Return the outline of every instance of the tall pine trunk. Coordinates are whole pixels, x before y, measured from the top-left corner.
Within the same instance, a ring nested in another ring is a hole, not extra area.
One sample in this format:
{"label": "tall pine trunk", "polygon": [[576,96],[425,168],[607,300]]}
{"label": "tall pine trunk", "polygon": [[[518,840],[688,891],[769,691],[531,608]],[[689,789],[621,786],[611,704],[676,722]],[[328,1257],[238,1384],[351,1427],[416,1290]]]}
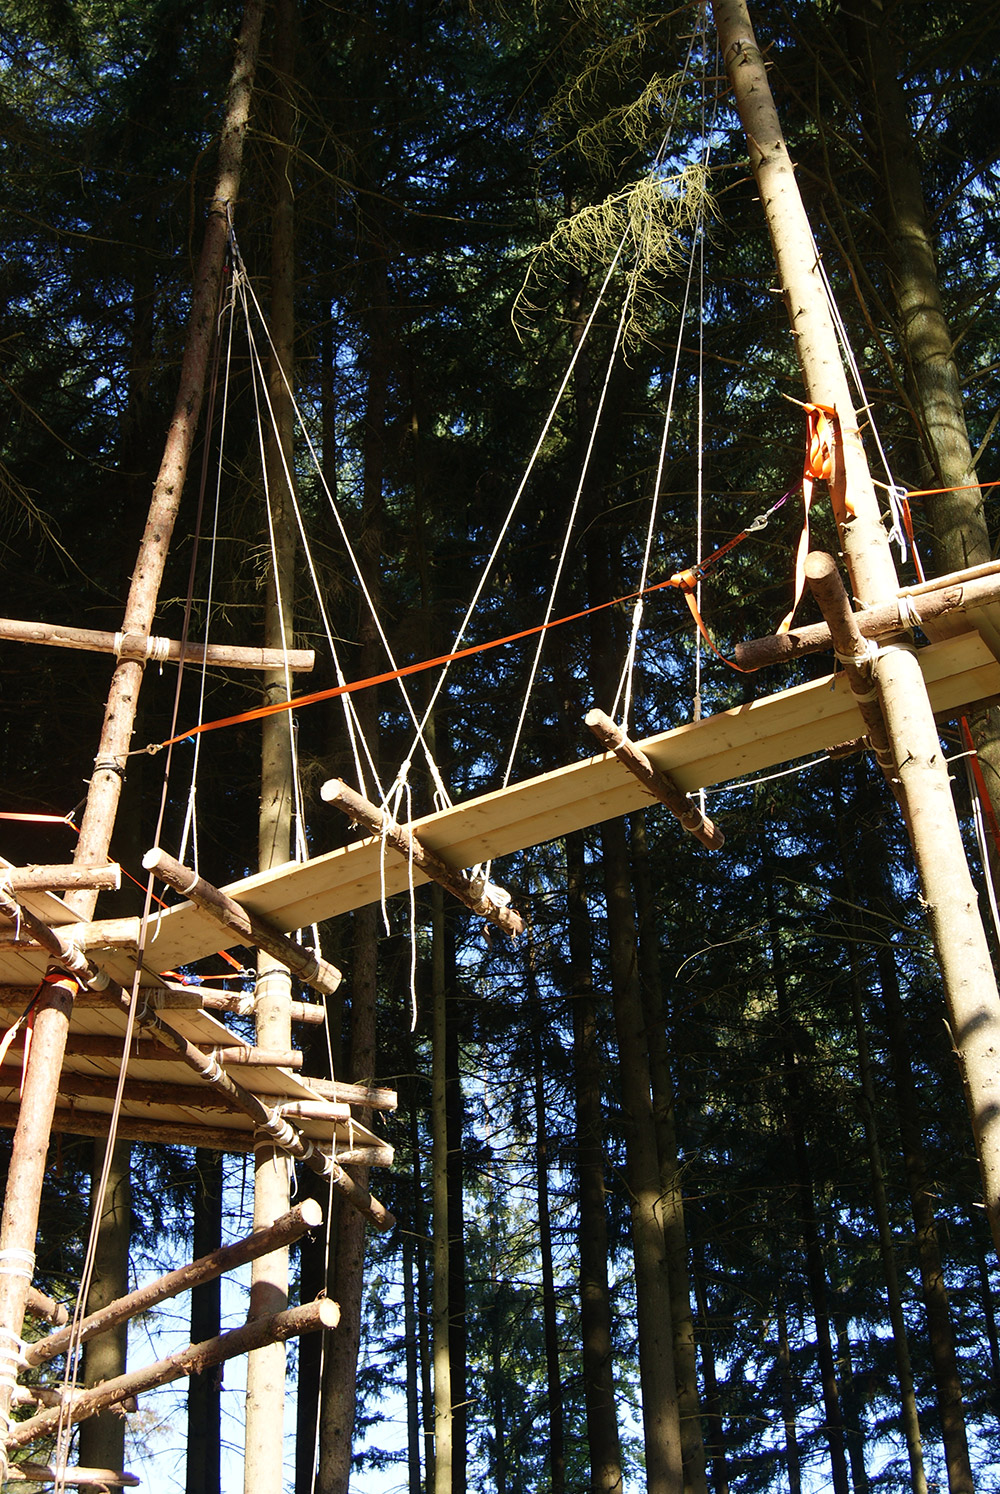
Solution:
{"label": "tall pine trunk", "polygon": [[964,1411],[963,1394],[933,1203],[931,1181],[924,1153],[916,1089],[909,1054],[905,1017],[891,948],[881,946],[876,953],[893,1076],[898,1122],[915,1229],[915,1236],[950,1494],[970,1494],[974,1488]]}
{"label": "tall pine trunk", "polygon": [[587,1436],[593,1494],[620,1494],[623,1487],[622,1461],[614,1376],[611,1305],[608,1270],[608,1229],[605,1193],[601,1064],[593,983],[593,951],[589,911],[586,899],[584,841],[582,833],[575,832],[565,838],[571,1000],[573,1017],[573,1078],[575,1094],[581,1341]]}
{"label": "tall pine trunk", "polygon": [[707,1494],[705,1445],[703,1439],[697,1369],[697,1362],[681,1172],[676,1135],[674,1092],[658,935],[643,815],[639,813],[629,818],[631,859],[638,928],[638,961],[648,1044],[653,1105],[662,1194],[662,1224],[670,1288],[674,1356],[685,1485],[694,1494]]}
{"label": "tall pine trunk", "polygon": [[[188,1382],[188,1416],[185,1494],[221,1494],[221,1368],[214,1366],[190,1375]],[[195,1260],[219,1248],[222,1242],[223,1196],[223,1153],[200,1149],[195,1152],[193,1253]],[[217,1335],[221,1329],[221,1277],[194,1287],[191,1294],[191,1343],[199,1343]]]}

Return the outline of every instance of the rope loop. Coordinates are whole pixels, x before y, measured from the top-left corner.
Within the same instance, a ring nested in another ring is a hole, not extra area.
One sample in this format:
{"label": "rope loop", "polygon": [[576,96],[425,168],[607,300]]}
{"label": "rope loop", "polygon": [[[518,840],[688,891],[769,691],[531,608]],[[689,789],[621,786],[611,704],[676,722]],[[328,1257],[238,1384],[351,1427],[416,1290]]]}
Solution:
{"label": "rope loop", "polygon": [[908,595],[903,595],[897,598],[900,621],[908,628],[915,628],[922,627],[923,620],[913,598]]}

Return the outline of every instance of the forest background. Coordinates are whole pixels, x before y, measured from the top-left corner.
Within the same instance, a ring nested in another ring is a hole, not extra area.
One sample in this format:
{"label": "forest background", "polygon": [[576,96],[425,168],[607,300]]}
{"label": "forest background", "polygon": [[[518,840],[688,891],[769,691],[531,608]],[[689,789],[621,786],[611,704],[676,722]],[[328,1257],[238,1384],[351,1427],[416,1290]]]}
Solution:
{"label": "forest background", "polygon": [[[1000,1349],[993,1295],[997,1272],[935,965],[895,806],[873,762],[861,755],[711,795],[728,842],[709,856],[657,808],[508,858],[495,872],[528,922],[513,946],[433,896],[361,914],[323,931],[324,951],[347,971],[345,999],[330,1010],[332,1066],[399,1088],[395,1168],[372,1183],[401,1223],[367,1247],[358,1365],[302,1341],[295,1490],[338,1487],[323,1454],[356,1386],[355,1459],[407,1491],[658,1488],[649,1456],[651,1417],[674,1427],[692,1494],[766,1489],[993,1488],[1000,1459]],[[296,639],[320,655],[307,689],[333,684],[332,641],[351,680],[388,668],[375,614],[400,665],[447,653],[575,350],[577,360],[469,629],[478,643],[629,594],[638,588],[665,416],[671,428],[652,532],[652,582],[712,552],[797,483],[802,463],[801,387],[743,141],[703,9],[554,2],[327,4],[279,0],[268,14],[235,231],[246,277],[268,316],[280,275],[272,245],[293,204],[294,388],[326,485],[297,437],[294,474],[305,525],[289,605]],[[171,0],[14,0],[0,17],[1,472],[6,608],[20,617],[116,630],[174,395],[238,7]],[[1000,5],[856,2],[773,5],[755,18],[801,185],[894,483],[963,491],[913,503],[917,543],[930,571],[990,558],[992,462],[998,416],[996,58]],[[516,756],[508,760],[534,639],[460,663],[435,704],[429,732],[441,776],[456,799],[571,762],[593,750],[581,716],[613,706],[633,618],[625,603],[551,631],[533,681]],[[221,495],[216,533],[196,540],[197,479],[191,478],[162,594],[159,631],[178,635],[190,589],[193,637],[259,642],[271,558],[250,344],[234,312],[212,417],[196,459]],[[102,657],[6,644],[2,655],[4,808],[64,815],[82,797],[93,759],[109,668]],[[823,674],[826,658],[743,678],[698,648],[680,597],[660,591],[646,601],[634,670],[630,727],[635,738]],[[236,1209],[244,1164],[138,1144],[132,1159],[134,1260],[205,1248],[205,1198],[224,1189],[227,1237],[246,1228]],[[218,886],[256,868],[260,727],[243,725],[204,737],[198,755],[196,833],[201,872]],[[792,500],[711,574],[702,607],[720,646],[770,632],[788,605],[797,507]],[[55,1148],[38,1258],[50,1289],[69,1297],[79,1273],[91,1145],[66,1137]],[[324,778],[356,773],[339,701],[296,713],[304,842],[323,852],[351,834],[317,795]],[[157,758],[132,759],[113,854],[134,873],[152,841],[162,781]],[[386,785],[410,751],[411,721],[391,686],[359,696],[359,720]],[[183,684],[182,724],[258,705],[257,685],[215,674]],[[2,851],[14,863],[67,860],[72,830],[6,823]],[[135,746],[168,735],[174,676],[145,683]],[[345,1285],[319,1240],[300,1254],[302,1298]],[[172,850],[190,830],[185,759],[160,842]],[[636,1298],[651,1247],[673,1334]],[[434,783],[418,753],[409,772],[415,814],[431,809]],[[358,1051],[364,982],[375,1004],[376,1057]],[[202,1452],[184,1476],[191,1494],[219,1485]],[[963,766],[954,788],[984,888]],[[331,499],[352,538],[373,610],[346,555]],[[132,1459],[158,1443],[149,1417],[135,1423]],[[643,1235],[643,1197],[656,1193],[657,1242]],[[834,525],[821,504],[816,542],[836,552]],[[626,339],[612,357],[623,295],[632,290]],[[406,1447],[381,1419],[406,1404]],[[410,683],[418,714],[429,703],[433,674]],[[988,766],[991,719],[972,720]],[[949,753],[965,750],[953,721],[942,726]],[[134,912],[138,890],[105,908]],[[446,1375],[448,1418],[433,1406]]]}

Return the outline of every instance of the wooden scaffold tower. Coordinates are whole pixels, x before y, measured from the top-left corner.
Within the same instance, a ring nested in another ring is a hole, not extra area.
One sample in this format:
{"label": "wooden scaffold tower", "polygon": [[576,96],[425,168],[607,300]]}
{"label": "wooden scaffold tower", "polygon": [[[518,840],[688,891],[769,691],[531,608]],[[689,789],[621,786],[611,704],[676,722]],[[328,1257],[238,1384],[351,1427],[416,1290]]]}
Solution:
{"label": "wooden scaffold tower", "polygon": [[[260,1215],[251,1235],[72,1321],[33,1286],[34,1248],[50,1134],[63,1131],[126,1140],[154,1139],[299,1161],[323,1178],[377,1230],[395,1222],[350,1169],[390,1166],[393,1152],[370,1125],[371,1113],[395,1109],[391,1090],[307,1077],[300,1051],[263,1021],[253,1044],[227,1028],[225,1017],[255,1015],[280,998],[281,1032],[324,1022],[323,1003],[341,987],[340,971],[293,938],[302,929],[432,881],[511,938],[523,931],[521,917],[480,869],[494,859],[632,811],[656,799],[708,850],[721,850],[724,836],[691,798],[698,790],[847,742],[873,749],[904,815],[933,933],[980,1162],[987,1213],[1000,1250],[1000,998],[952,801],[935,716],[1000,694],[1000,564],[900,589],[866,461],[816,256],[744,0],[715,0],[713,10],[729,80],[743,121],[803,373],[813,447],[809,481],[825,481],[832,502],[856,611],[831,557],[801,550],[801,567],[826,623],[743,644],[737,655],[745,668],[832,647],[842,671],[636,742],[597,705],[585,719],[603,749],[596,755],[406,823],[339,778],[327,781],[321,795],[364,831],[359,839],[307,862],[282,862],[220,889],[156,844],[144,857],[144,869],[180,897],[155,917],[95,918],[98,892],[118,885],[109,851],[146,661],[200,660],[231,668],[308,671],[312,655],[284,648],[218,649],[153,636],[157,597],[199,416],[249,112],[264,0],[248,0],[221,138],[218,182],[208,218],[178,398],[120,631],[116,636],[28,623],[0,622],[0,638],[113,652],[116,662],[76,856],[69,866],[2,867],[0,900],[0,1124],[15,1131],[0,1234],[0,1477],[114,1486],[135,1481],[120,1470],[10,1463],[11,1454],[55,1435],[58,1453],[71,1425],[178,1377],[308,1332],[335,1328],[340,1310],[328,1299],[269,1311],[260,1292],[244,1326],[93,1386],[50,1397],[20,1383],[20,1374],[69,1353],[155,1304],[248,1262],[264,1260],[321,1224],[322,1211],[312,1202]],[[220,949],[247,946],[263,952],[260,969],[289,975],[259,984],[257,997],[218,994],[163,977]],[[912,631],[948,617],[949,635],[918,649]],[[28,1346],[22,1338],[26,1312],[50,1323],[53,1332]],[[280,1489],[280,1414],[278,1465],[256,1485],[261,1494]],[[311,999],[291,1000],[290,975],[312,991]],[[34,1414],[14,1422],[11,1410],[26,1405]]]}

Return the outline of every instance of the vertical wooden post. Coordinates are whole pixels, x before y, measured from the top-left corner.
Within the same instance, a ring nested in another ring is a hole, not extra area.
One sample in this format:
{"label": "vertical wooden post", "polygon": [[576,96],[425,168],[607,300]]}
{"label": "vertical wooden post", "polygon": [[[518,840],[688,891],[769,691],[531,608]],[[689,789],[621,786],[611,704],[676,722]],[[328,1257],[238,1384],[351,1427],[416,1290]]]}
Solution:
{"label": "vertical wooden post", "polygon": [[[995,1248],[1000,1246],[1000,999],[953,803],[947,769],[913,643],[902,635],[881,644],[875,672],[889,739],[906,804],[910,837],[942,976],[953,1037],[962,1071]],[[894,564],[870,476],[813,241],[770,90],[765,64],[756,42],[744,0],[713,0],[713,10],[725,64],[749,144],[750,160],[764,208],[809,401],[836,409],[843,434],[844,489],[835,500],[836,519],[855,594],[864,605],[894,594],[897,586]]]}
{"label": "vertical wooden post", "polygon": [[[247,0],[228,96],[219,154],[219,173],[199,265],[178,396],[128,598],[122,631],[147,636],[151,630],[157,595],[200,411],[228,230],[227,209],[236,201],[264,1]],[[8,1176],[0,1234],[0,1480],[6,1477],[6,1457],[2,1450],[15,1375],[14,1340],[20,1334],[31,1269],[46,1156],[76,982],[69,979],[47,986],[38,1004]],[[102,865],[107,858],[134,722],[143,664],[122,658],[114,673],[75,859],[79,865]],[[67,894],[67,905],[84,920],[92,915],[96,893],[81,890]]]}
{"label": "vertical wooden post", "polygon": [[[296,0],[277,0],[273,12],[272,183],[270,310],[271,349],[267,378],[272,421],[265,431],[268,525],[272,564],[268,574],[264,631],[265,646],[279,649],[292,643],[296,536],[293,485],[294,410],[291,391],[294,375],[294,218],[292,142],[295,118],[290,86],[295,72]],[[256,1350],[247,1361],[245,1494],[282,1494],[286,1349],[279,1341]],[[260,871],[280,865],[291,859],[293,802],[292,720],[286,711],[262,721],[261,795],[258,834]],[[257,1044],[291,1047],[291,977],[288,969],[268,952],[258,949],[255,1018]],[[254,1228],[269,1226],[289,1205],[289,1175],[286,1157],[258,1134],[254,1151]],[[285,1310],[288,1304],[289,1254],[286,1247],[252,1263],[250,1317],[266,1317]],[[264,675],[268,702],[287,699],[289,681],[282,670]]]}
{"label": "vertical wooden post", "polygon": [[[177,397],[128,595],[122,627],[123,635],[150,635],[160,586],[201,410],[229,229],[228,215],[237,200],[263,12],[264,0],[247,0],[229,87],[219,149],[219,167],[193,290],[193,299]],[[102,865],[107,858],[132,736],[144,664],[138,660],[120,658],[113,675],[98,752],[83,815],[75,860],[80,865]],[[92,916],[96,894],[81,892],[67,894],[66,902],[84,921]]]}
{"label": "vertical wooden post", "polygon": [[76,984],[70,976],[47,983],[36,1006],[33,1039],[25,1075],[18,1121],[14,1136],[0,1228],[0,1485],[6,1481],[8,1466],[5,1444],[9,1426],[12,1395],[17,1374],[21,1333],[28,1290],[33,1275],[35,1240],[43,1179],[60,1072]]}

